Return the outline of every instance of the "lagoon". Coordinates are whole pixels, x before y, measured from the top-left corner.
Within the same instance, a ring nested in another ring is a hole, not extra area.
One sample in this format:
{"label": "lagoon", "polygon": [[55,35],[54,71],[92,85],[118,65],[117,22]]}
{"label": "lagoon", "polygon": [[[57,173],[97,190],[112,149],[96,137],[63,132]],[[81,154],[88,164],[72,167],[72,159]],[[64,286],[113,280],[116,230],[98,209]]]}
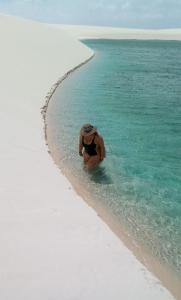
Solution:
{"label": "lagoon", "polygon": [[[80,188],[85,189],[88,196],[94,199],[94,206],[101,206],[106,208],[112,218],[116,220],[134,241],[138,247],[142,247],[154,257],[180,277],[181,271],[181,149],[181,42],[175,41],[101,40],[83,40],[85,44],[94,50],[95,56],[91,61],[69,76],[56,91],[49,105],[47,114],[48,126],[48,139],[51,152],[56,162],[63,172],[67,172]],[[107,155],[105,161],[93,173],[85,173],[81,159],[78,155],[79,130],[83,124],[89,122],[95,125],[100,133],[104,137]]]}

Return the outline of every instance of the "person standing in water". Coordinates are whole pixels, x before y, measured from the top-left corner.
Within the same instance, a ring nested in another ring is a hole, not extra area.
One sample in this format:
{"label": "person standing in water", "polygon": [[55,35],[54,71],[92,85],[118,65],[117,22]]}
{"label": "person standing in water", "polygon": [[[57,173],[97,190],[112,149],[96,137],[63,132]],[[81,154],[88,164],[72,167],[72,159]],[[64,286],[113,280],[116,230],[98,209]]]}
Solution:
{"label": "person standing in water", "polygon": [[84,124],[80,131],[79,148],[79,155],[83,157],[85,166],[86,166],[88,170],[92,170],[93,169],[101,162],[102,162],[105,157],[105,150],[104,141],[102,137],[98,134],[97,128],[90,124]]}

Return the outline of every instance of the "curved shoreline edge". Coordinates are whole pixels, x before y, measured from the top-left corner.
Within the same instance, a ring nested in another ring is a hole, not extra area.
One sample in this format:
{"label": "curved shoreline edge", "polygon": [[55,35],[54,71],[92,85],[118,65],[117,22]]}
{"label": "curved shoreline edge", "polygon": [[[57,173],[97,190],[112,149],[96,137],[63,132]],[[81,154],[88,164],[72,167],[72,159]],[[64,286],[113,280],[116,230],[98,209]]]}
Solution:
{"label": "curved shoreline edge", "polygon": [[57,78],[62,76],[91,56],[92,52],[65,31],[51,28],[44,24],[20,19],[8,16],[0,16],[0,32],[1,36],[0,61],[0,81],[1,85],[0,94],[1,109],[0,128],[1,132],[0,167],[0,216],[1,220],[0,235],[1,254],[0,259],[0,299],[19,300],[51,299],[56,300],[82,299],[95,300],[125,299],[129,300],[146,299],[173,300],[173,297],[168,290],[161,285],[159,280],[144,267],[109,228],[75,191],[66,177],[62,175],[52,162],[48,153],[42,129],[43,125],[40,110],[44,103],[48,87],[52,87]]}
{"label": "curved shoreline edge", "polygon": [[54,83],[50,90],[47,94],[45,98],[45,103],[41,109],[41,113],[43,117],[44,123],[44,133],[46,144],[47,146],[47,131],[46,114],[49,102],[51,99],[56,90],[65,79],[72,73],[88,62],[93,58],[95,54],[93,53],[90,57],[78,65],[71,69],[60,78],[57,80],[55,84]]}

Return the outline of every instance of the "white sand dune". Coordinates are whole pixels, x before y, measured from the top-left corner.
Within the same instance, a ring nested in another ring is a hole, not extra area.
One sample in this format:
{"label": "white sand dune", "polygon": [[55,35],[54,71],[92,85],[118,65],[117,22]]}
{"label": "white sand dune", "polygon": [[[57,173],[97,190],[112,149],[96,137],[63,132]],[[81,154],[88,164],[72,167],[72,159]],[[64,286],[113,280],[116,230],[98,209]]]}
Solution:
{"label": "white sand dune", "polygon": [[89,26],[75,25],[77,26],[69,25],[62,25],[54,24],[49,26],[51,26],[51,27],[64,29],[65,30],[71,34],[71,35],[80,39],[87,38],[99,38],[110,39],[128,39],[151,40],[181,40],[181,28],[171,29],[162,29],[158,30],[154,29],[155,30],[147,29],[133,29],[125,28],[105,27],[93,26]]}
{"label": "white sand dune", "polygon": [[97,215],[75,192],[68,181],[60,172],[53,162],[47,151],[44,138],[43,123],[40,111],[45,102],[45,97],[54,83],[69,70],[80,64],[92,55],[92,51],[83,45],[65,31],[34,22],[27,21],[5,16],[0,16],[0,108],[0,135],[1,139],[0,150],[0,300],[50,300],[93,299],[133,300],[174,299],[171,295],[159,282],[133,255],[111,231]]}

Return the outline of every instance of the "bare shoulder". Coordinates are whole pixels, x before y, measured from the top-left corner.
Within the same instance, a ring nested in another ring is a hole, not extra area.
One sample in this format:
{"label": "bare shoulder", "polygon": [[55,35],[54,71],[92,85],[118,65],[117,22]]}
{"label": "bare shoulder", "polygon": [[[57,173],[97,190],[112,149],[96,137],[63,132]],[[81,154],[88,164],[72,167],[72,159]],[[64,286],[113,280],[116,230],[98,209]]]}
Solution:
{"label": "bare shoulder", "polygon": [[104,141],[101,135],[96,135],[95,138],[95,142],[98,144],[104,143],[102,142]]}

